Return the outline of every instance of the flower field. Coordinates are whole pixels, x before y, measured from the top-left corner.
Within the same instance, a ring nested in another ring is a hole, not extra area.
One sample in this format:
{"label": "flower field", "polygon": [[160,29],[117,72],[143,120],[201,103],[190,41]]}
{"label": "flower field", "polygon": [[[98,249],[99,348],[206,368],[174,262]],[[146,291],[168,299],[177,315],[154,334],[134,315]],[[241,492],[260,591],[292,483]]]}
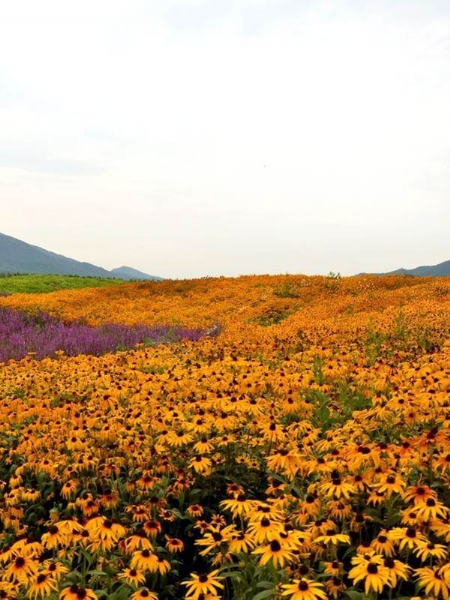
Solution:
{"label": "flower field", "polygon": [[[450,280],[397,277],[313,277],[285,275],[134,283],[39,294],[11,294],[0,299],[0,598],[103,599],[281,600],[450,598]],[[64,340],[89,338],[95,345],[64,345]]]}

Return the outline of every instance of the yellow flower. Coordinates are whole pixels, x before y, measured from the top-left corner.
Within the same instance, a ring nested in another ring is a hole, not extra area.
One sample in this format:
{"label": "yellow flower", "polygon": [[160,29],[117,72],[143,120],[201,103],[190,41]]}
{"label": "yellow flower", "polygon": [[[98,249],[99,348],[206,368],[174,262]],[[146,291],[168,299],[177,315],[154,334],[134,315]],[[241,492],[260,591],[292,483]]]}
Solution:
{"label": "yellow flower", "polygon": [[293,579],[292,583],[288,584],[282,584],[283,591],[281,596],[289,596],[291,600],[325,600],[327,597],[322,584],[307,578],[302,578],[300,579]]}
{"label": "yellow flower", "polygon": [[28,595],[32,598],[39,598],[40,596],[44,597],[48,595],[53,591],[57,589],[57,584],[55,579],[51,578],[48,574],[43,572],[38,575],[30,582],[31,584],[28,591]]}
{"label": "yellow flower", "polygon": [[122,579],[131,585],[136,586],[141,583],[145,582],[145,574],[141,571],[139,571],[133,568],[127,568],[116,576],[120,579]]}
{"label": "yellow flower", "polygon": [[[358,557],[358,564],[350,570],[348,577],[353,580],[354,585],[363,579],[365,587],[365,593],[368,594],[373,590],[374,592],[381,593],[384,585],[389,584],[390,577],[388,568],[384,566],[380,557],[368,557],[368,559],[362,557]],[[355,565],[355,558],[351,560]]]}
{"label": "yellow flower", "polygon": [[258,548],[251,553],[256,554],[261,554],[260,563],[262,566],[271,561],[275,567],[283,567],[285,564],[290,562],[294,557],[291,547],[282,545],[278,539],[274,539],[266,546]]}
{"label": "yellow flower", "polygon": [[131,568],[139,570],[148,571],[154,573],[158,571],[158,557],[148,549],[145,549],[141,551],[136,551],[132,556],[130,563]]}
{"label": "yellow flower", "polygon": [[181,583],[187,587],[186,598],[194,600],[199,600],[202,594],[216,594],[217,592],[216,588],[223,589],[223,585],[220,580],[224,578],[218,575],[219,571],[215,570],[210,573],[198,575],[194,573],[190,574],[192,579]]}
{"label": "yellow flower", "polygon": [[156,593],[147,589],[148,588],[143,588],[139,590],[138,590],[131,595],[130,599],[133,600],[158,600],[158,597]]}
{"label": "yellow flower", "polygon": [[70,587],[68,587],[62,590],[59,596],[60,600],[98,600],[97,596],[92,589],[78,587],[77,585],[73,585]]}
{"label": "yellow flower", "polygon": [[231,510],[233,518],[249,513],[255,506],[255,501],[246,498],[245,494],[237,494],[234,499],[226,500],[220,502],[220,506],[227,510]]}
{"label": "yellow flower", "polygon": [[418,577],[418,587],[425,587],[425,593],[437,596],[441,595],[446,600],[450,597],[450,586],[443,575],[442,576],[438,567],[433,568],[427,567],[415,569],[415,573]]}

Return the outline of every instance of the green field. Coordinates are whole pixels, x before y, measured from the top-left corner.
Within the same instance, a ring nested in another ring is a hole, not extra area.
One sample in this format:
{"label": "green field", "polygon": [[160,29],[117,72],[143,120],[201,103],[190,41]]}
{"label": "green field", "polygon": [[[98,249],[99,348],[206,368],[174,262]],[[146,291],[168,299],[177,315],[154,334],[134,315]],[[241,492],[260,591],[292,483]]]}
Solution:
{"label": "green field", "polygon": [[64,289],[76,289],[90,287],[100,287],[124,284],[126,280],[104,278],[88,277],[84,277],[72,275],[53,275],[31,274],[27,275],[21,274],[6,274],[0,273],[0,293],[42,293],[51,292]]}

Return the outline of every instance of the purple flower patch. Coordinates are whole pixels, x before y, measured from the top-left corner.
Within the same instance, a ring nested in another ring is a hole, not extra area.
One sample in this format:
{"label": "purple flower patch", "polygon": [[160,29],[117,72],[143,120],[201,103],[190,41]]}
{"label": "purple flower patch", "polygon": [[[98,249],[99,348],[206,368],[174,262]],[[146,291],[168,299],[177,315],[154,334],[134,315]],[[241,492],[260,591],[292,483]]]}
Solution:
{"label": "purple flower patch", "polygon": [[206,333],[200,329],[188,329],[178,326],[148,326],[143,324],[132,326],[108,323],[97,327],[91,327],[81,322],[71,322],[65,323],[45,313],[30,315],[21,311],[0,307],[0,362],[4,362],[10,359],[20,360],[30,353],[34,353],[37,358],[54,357],[57,351],[64,351],[65,355],[74,356],[80,354],[88,354],[97,355],[134,348],[139,344],[145,344],[150,346],[183,340],[197,341]]}

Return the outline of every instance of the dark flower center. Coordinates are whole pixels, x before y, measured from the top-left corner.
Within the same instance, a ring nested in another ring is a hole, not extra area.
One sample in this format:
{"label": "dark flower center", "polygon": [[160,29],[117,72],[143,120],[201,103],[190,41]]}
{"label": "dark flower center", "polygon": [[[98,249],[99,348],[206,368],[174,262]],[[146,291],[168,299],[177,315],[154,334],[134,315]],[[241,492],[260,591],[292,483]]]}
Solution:
{"label": "dark flower center", "polygon": [[304,576],[308,574],[309,572],[309,568],[305,565],[301,565],[298,570],[300,575]]}
{"label": "dark flower center", "polygon": [[377,564],[373,563],[370,562],[367,566],[367,572],[370,574],[377,574],[378,572],[378,568]]}
{"label": "dark flower center", "polygon": [[279,542],[276,540],[272,540],[270,544],[270,548],[272,552],[277,552],[281,550],[281,546]]}
{"label": "dark flower center", "polygon": [[200,583],[206,583],[208,580],[208,575],[203,574],[199,576],[199,579],[198,579]]}
{"label": "dark flower center", "polygon": [[307,591],[309,588],[308,582],[301,580],[298,584],[298,589],[301,591]]}

